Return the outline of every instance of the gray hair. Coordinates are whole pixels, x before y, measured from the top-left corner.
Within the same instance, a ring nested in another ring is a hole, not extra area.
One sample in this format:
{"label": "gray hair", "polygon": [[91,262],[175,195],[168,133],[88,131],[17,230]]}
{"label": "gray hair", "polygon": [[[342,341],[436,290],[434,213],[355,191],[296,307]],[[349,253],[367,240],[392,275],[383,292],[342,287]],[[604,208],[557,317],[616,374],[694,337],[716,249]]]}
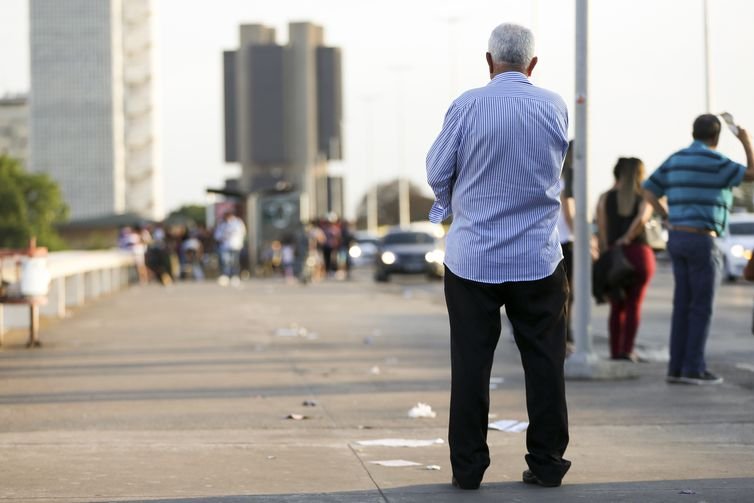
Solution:
{"label": "gray hair", "polygon": [[534,35],[529,29],[520,25],[509,23],[503,23],[493,30],[489,39],[488,50],[491,55],[494,62],[507,64],[518,67],[524,67],[528,66],[534,56]]}

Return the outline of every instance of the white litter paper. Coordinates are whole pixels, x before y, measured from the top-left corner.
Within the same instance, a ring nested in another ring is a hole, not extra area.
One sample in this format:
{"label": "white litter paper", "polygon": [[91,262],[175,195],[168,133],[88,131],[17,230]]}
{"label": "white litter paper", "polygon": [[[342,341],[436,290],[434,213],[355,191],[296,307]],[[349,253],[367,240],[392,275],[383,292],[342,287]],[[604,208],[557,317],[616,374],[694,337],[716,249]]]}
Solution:
{"label": "white litter paper", "polygon": [[375,446],[398,447],[423,447],[435,445],[440,445],[444,444],[444,440],[440,438],[429,440],[401,439],[388,438],[386,439],[382,439],[358,441],[355,444],[362,446]]}
{"label": "white litter paper", "polygon": [[425,466],[425,469],[431,471],[440,471],[441,469],[442,468],[438,465],[429,465]]}
{"label": "white litter paper", "polygon": [[438,415],[432,410],[431,406],[425,403],[420,402],[415,406],[409,410],[408,415],[411,418],[434,418]]}
{"label": "white litter paper", "polygon": [[420,466],[422,463],[411,462],[413,461],[408,461],[400,459],[395,460],[373,461],[372,460],[371,464],[376,464],[381,466],[390,467],[399,467]]}
{"label": "white litter paper", "polygon": [[489,429],[507,432],[517,433],[525,431],[528,427],[529,423],[527,422],[520,422],[516,420],[500,420],[488,424]]}
{"label": "white litter paper", "polygon": [[280,337],[306,337],[309,333],[307,329],[299,326],[295,324],[291,324],[289,327],[279,328],[275,330],[274,335]]}

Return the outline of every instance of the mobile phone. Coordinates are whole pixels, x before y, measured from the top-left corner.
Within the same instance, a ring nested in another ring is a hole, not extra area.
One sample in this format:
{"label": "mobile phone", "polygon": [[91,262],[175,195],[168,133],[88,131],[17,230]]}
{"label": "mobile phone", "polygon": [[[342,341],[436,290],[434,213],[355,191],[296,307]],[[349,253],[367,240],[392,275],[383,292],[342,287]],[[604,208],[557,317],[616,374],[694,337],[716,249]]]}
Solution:
{"label": "mobile phone", "polygon": [[736,136],[738,136],[739,130],[738,126],[735,123],[733,116],[730,113],[724,112],[720,114],[723,119],[731,132]]}

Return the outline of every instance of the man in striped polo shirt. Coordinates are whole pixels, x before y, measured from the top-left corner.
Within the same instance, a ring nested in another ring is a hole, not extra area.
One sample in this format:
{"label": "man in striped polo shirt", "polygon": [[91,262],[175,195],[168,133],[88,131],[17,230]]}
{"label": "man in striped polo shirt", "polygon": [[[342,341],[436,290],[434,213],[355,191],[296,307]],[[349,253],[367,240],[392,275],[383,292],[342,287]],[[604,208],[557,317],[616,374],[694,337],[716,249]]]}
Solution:
{"label": "man in striped polo shirt", "polygon": [[522,481],[549,487],[559,486],[571,463],[562,458],[569,440],[563,369],[566,343],[566,303],[568,288],[557,227],[560,204],[560,174],[568,146],[568,113],[562,97],[532,85],[528,78],[537,63],[532,32],[518,25],[502,24],[492,32],[486,57],[491,79],[487,86],[465,92],[449,106],[442,129],[427,156],[427,177],[436,197],[429,219],[438,223],[453,215],[453,221],[445,245],[445,293],[450,322],[452,375],[449,432],[453,485],[465,489],[477,489],[490,462],[486,440],[489,408],[489,384],[495,348],[501,331],[500,307],[505,306],[520,353],[525,374],[528,417],[526,469]]}
{"label": "man in striped polo shirt", "polygon": [[721,123],[715,115],[706,114],[698,117],[693,124],[693,144],[671,155],[644,183],[645,198],[668,223],[669,231],[668,249],[672,262],[675,285],[670,340],[670,359],[666,382],[699,385],[719,384],[724,380],[707,369],[704,354],[709,331],[715,294],[721,275],[722,255],[715,242],[715,237],[723,235],[726,230],[728,216],[733,200],[731,189],[744,181],[754,180],[754,156],[748,132],[738,127],[738,135],[746,154],[747,166],[733,162],[716,150],[721,130]]}

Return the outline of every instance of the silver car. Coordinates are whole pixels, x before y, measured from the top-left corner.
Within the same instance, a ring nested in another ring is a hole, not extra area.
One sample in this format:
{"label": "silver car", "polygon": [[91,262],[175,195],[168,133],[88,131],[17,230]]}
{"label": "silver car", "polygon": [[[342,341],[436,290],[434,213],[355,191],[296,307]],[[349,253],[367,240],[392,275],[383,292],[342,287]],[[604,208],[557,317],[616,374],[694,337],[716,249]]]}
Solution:
{"label": "silver car", "polygon": [[381,239],[375,263],[375,272],[374,277],[377,282],[387,282],[392,274],[423,274],[430,278],[442,278],[444,271],[444,253],[441,240],[427,232],[419,231],[400,230],[389,233]]}
{"label": "silver car", "polygon": [[723,254],[724,259],[723,270],[724,277],[730,281],[734,281],[742,276],[743,270],[751,256],[754,249],[754,214],[748,213],[735,213],[730,215],[727,230],[725,236],[717,239],[717,244]]}

